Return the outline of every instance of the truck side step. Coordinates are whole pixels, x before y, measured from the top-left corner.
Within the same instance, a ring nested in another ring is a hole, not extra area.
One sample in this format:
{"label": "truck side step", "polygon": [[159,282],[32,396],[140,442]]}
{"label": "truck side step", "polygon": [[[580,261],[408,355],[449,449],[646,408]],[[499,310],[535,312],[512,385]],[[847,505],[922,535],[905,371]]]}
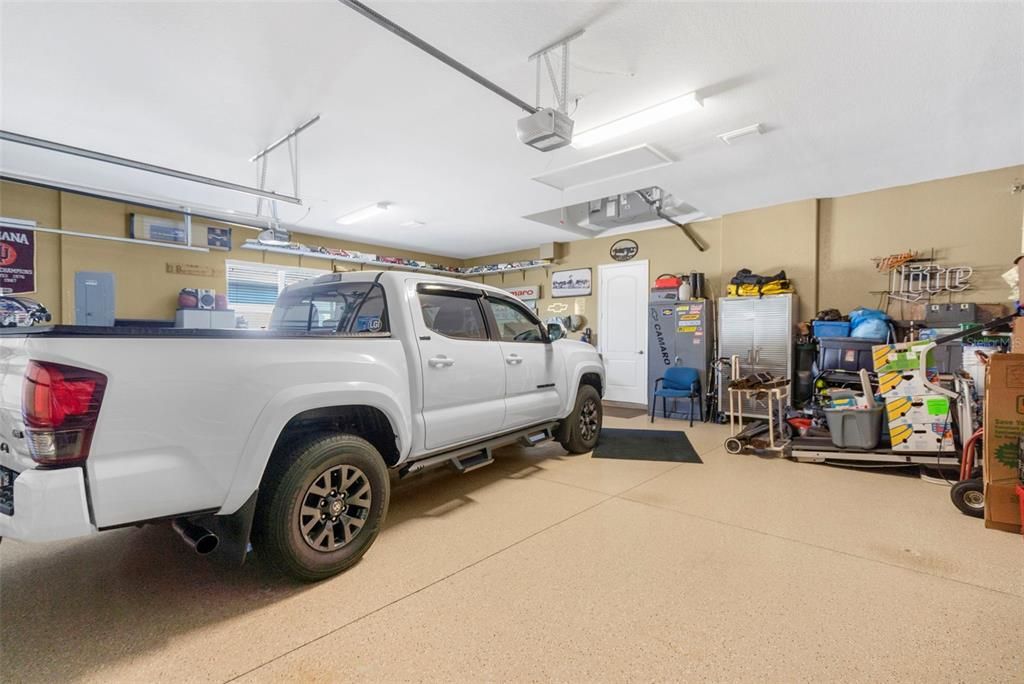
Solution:
{"label": "truck side step", "polygon": [[553,429],[549,427],[545,427],[525,435],[524,435],[519,439],[519,443],[524,446],[531,447],[554,438]]}
{"label": "truck side step", "polygon": [[440,465],[449,464],[463,473],[488,465],[493,462],[492,450],[507,445],[517,443],[527,446],[533,446],[553,437],[557,422],[551,422],[545,424],[511,432],[453,449],[427,456],[405,464],[399,471],[399,477],[404,478],[415,473]]}
{"label": "truck side step", "polygon": [[486,466],[492,464],[494,460],[491,449],[486,448],[476,453],[459,457],[454,457],[449,461],[455,469],[461,473],[466,473]]}

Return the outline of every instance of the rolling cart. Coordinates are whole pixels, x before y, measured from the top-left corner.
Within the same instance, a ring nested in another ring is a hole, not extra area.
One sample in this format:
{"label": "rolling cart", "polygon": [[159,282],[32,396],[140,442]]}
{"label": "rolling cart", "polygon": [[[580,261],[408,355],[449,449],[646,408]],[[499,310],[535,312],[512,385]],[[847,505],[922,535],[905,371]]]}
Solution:
{"label": "rolling cart", "polygon": [[[726,452],[737,454],[748,448],[753,448],[782,454],[790,444],[790,435],[788,426],[785,422],[785,408],[789,403],[791,387],[789,378],[779,378],[762,383],[754,387],[733,387],[734,383],[742,378],[739,357],[734,355],[731,360],[731,372],[728,387],[730,436],[725,443]],[[764,402],[767,406],[767,422],[760,421],[744,426],[743,406],[746,400]],[[767,434],[767,441],[761,436]]]}

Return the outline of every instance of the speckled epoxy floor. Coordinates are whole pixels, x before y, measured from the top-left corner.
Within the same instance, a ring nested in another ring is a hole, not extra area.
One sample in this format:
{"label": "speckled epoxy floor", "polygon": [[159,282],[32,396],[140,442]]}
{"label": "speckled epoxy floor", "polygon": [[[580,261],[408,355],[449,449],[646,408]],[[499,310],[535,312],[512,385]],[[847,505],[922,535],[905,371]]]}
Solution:
{"label": "speckled epoxy floor", "polygon": [[[121,530],[66,544],[32,546],[6,541],[0,546],[0,678],[4,681],[394,681],[398,680],[495,681],[707,680],[722,681],[1023,681],[1024,666],[1024,543],[1014,535],[992,531],[953,509],[945,489],[913,477],[726,454],[720,447],[726,428],[701,425],[687,431],[704,465],[568,457],[557,445],[502,450],[495,465],[461,476],[442,469],[396,485],[386,530],[362,562],[346,574],[316,585],[296,585],[267,573],[256,562],[235,571],[219,568],[193,556],[166,526]],[[611,427],[643,427],[645,418],[608,418]],[[686,427],[680,422],[658,420],[654,429]]]}

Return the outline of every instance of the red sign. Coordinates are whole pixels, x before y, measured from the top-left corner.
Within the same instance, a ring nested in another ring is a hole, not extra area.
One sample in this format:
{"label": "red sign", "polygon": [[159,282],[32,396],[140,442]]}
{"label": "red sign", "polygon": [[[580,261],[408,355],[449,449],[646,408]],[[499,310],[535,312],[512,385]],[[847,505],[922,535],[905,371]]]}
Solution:
{"label": "red sign", "polygon": [[35,291],[35,273],[34,232],[30,230],[23,230],[5,227],[0,230],[0,288],[8,289],[15,293],[29,293]]}

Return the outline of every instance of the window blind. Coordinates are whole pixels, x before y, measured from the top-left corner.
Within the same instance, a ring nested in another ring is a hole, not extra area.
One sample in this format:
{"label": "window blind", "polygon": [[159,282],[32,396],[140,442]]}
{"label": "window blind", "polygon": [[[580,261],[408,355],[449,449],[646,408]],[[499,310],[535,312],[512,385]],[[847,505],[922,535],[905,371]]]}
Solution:
{"label": "window blind", "polygon": [[227,296],[229,308],[233,309],[247,320],[250,329],[267,328],[274,305],[281,290],[287,286],[329,272],[324,270],[289,267],[249,262],[227,261]]}

